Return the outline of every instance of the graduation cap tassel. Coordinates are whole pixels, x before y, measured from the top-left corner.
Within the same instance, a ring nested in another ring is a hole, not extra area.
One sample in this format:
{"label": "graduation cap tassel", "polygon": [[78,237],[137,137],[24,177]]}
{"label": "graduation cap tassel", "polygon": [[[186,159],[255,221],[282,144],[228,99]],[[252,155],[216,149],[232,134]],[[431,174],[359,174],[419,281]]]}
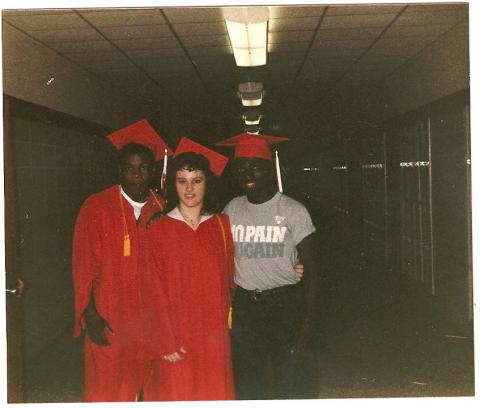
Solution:
{"label": "graduation cap tassel", "polygon": [[126,257],[130,256],[131,254],[130,238],[128,234],[126,235],[124,235],[124,241],[123,252],[123,256]]}
{"label": "graduation cap tassel", "polygon": [[279,161],[278,152],[279,151],[275,150],[275,161],[277,180],[278,188],[279,192],[283,192],[283,189],[281,177],[280,166]]}
{"label": "graduation cap tassel", "polygon": [[167,171],[167,166],[168,154],[167,149],[165,149],[164,160],[163,164],[163,168],[161,178],[161,191],[164,192],[165,190],[166,175]]}

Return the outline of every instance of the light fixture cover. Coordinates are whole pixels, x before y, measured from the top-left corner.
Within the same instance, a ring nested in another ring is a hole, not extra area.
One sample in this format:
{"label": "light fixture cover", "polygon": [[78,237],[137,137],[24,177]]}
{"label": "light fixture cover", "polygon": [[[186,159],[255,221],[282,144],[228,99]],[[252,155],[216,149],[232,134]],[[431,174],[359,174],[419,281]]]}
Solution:
{"label": "light fixture cover", "polygon": [[256,110],[251,110],[249,111],[245,111],[242,116],[246,125],[250,126],[251,125],[259,125],[262,116],[261,112],[260,112]]}
{"label": "light fixture cover", "polygon": [[235,61],[238,66],[260,66],[266,64],[267,46],[267,23],[269,15],[269,11],[268,7],[234,7],[224,9],[224,16],[226,23],[229,36],[234,53]]}
{"label": "light fixture cover", "polygon": [[238,85],[238,90],[240,93],[244,93],[259,92],[263,91],[263,83],[261,82],[243,82]]}
{"label": "light fixture cover", "polygon": [[261,105],[263,96],[262,92],[252,92],[250,93],[243,93],[241,94],[242,104],[244,106],[257,106]]}

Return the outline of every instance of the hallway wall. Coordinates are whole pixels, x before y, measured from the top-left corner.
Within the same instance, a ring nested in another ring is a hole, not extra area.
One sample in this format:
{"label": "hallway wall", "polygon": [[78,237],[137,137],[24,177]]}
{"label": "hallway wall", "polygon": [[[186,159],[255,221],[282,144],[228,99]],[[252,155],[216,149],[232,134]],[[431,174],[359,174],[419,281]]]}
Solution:
{"label": "hallway wall", "polygon": [[125,95],[122,91],[121,84],[117,87],[96,77],[60,56],[47,47],[31,39],[27,35],[5,23],[3,27],[3,89],[5,94],[29,102],[33,103],[95,123],[115,129],[145,117],[150,108],[145,101]]}
{"label": "hallway wall", "polygon": [[[339,105],[337,109],[342,119],[339,123],[341,127],[349,129],[367,125],[372,126],[377,125],[383,122],[469,87],[469,29],[468,22],[462,22],[440,37],[433,43],[425,48],[418,54],[413,56],[397,70],[380,79],[375,77],[370,79],[361,75],[346,77],[338,94],[331,96],[338,100]],[[395,56],[394,48],[391,57]]]}

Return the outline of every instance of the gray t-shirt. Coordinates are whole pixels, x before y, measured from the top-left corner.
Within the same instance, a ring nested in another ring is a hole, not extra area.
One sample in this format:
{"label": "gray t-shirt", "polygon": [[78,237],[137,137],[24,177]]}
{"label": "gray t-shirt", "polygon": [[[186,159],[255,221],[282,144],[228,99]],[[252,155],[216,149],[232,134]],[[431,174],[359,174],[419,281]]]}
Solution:
{"label": "gray t-shirt", "polygon": [[235,283],[246,290],[265,290],[280,286],[296,283],[296,275],[293,267],[297,256],[296,246],[307,236],[315,231],[310,215],[304,205],[293,199],[283,194],[278,192],[273,198],[263,204],[251,204],[245,196],[235,198],[228,203],[224,211],[229,216],[235,248]]}

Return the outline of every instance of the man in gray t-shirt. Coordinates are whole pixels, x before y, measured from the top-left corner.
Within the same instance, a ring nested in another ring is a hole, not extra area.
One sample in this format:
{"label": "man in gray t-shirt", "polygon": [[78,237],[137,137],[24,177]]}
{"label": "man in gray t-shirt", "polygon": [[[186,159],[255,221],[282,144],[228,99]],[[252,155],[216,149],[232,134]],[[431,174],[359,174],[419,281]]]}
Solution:
{"label": "man in gray t-shirt", "polygon": [[[234,165],[240,185],[245,191],[245,196],[235,198],[226,205],[224,212],[229,215],[235,248],[235,281],[237,285],[233,302],[232,346],[236,392],[237,399],[260,399],[311,398],[317,395],[307,394],[301,382],[306,349],[311,337],[313,308],[316,288],[316,265],[314,244],[315,228],[304,205],[277,191],[268,139],[251,135],[235,139],[236,152]],[[304,276],[301,284],[297,284],[294,266],[297,255],[304,266]]]}
{"label": "man in gray t-shirt", "polygon": [[224,212],[229,215],[233,239],[235,244],[235,283],[242,288],[249,290],[265,290],[287,285],[296,284],[297,280],[294,270],[294,264],[297,257],[297,245],[306,237],[316,230],[304,205],[281,193],[277,192],[271,199],[263,203],[255,204],[249,202],[247,196],[238,197],[232,200],[226,207]]}

